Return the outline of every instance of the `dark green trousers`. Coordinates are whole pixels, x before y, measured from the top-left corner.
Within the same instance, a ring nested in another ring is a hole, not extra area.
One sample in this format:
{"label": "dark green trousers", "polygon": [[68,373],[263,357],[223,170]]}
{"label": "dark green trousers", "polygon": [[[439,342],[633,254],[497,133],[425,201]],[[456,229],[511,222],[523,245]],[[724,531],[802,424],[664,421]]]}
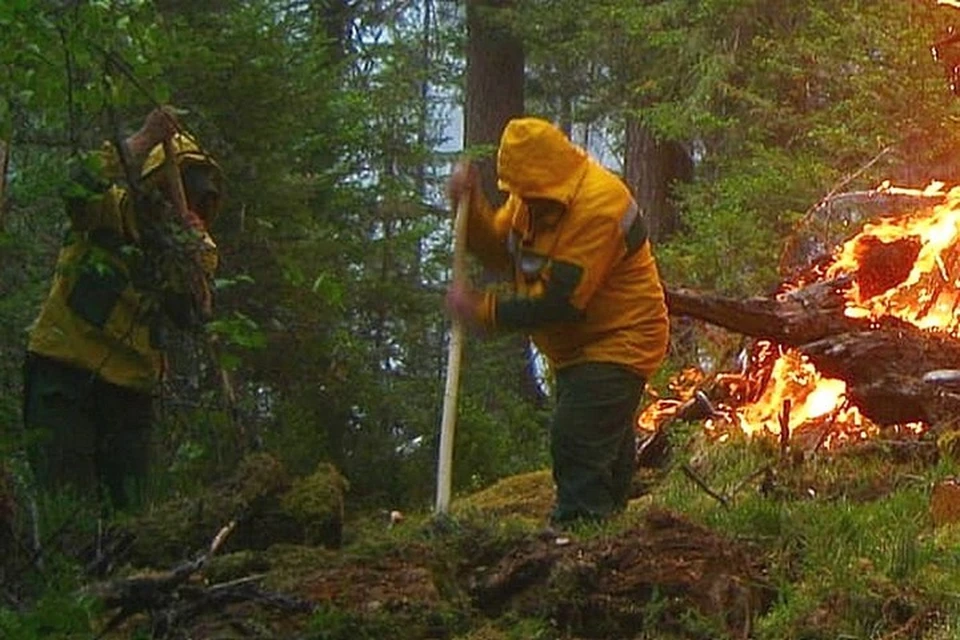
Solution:
{"label": "dark green trousers", "polygon": [[556,375],[557,402],[551,426],[551,451],[556,492],[556,502],[551,519],[555,524],[577,520],[599,520],[621,511],[626,507],[635,462],[636,448],[634,417],[646,382],[643,376],[624,366],[611,363],[584,363],[559,370]]}
{"label": "dark green trousers", "polygon": [[28,454],[40,486],[52,491],[70,491],[109,502],[115,508],[125,508],[140,497],[148,469],[150,434],[153,412],[151,396],[108,383],[87,371],[67,366],[57,361],[30,354],[24,369],[24,422],[28,435]]}

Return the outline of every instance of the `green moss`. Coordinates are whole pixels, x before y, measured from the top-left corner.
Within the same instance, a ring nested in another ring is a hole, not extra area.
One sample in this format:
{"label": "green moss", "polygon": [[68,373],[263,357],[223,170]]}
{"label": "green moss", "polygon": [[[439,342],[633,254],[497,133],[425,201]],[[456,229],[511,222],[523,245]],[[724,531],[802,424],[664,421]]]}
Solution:
{"label": "green moss", "polygon": [[505,478],[484,490],[453,502],[453,514],[474,513],[496,520],[507,517],[511,517],[540,522],[544,522],[550,512],[554,498],[554,486],[551,472],[546,469]]}
{"label": "green moss", "polygon": [[305,578],[330,567],[340,561],[340,557],[337,553],[321,548],[295,544],[283,543],[274,545],[263,552],[262,557],[269,567],[269,574],[265,580],[265,586],[278,592],[294,593],[302,589]]}
{"label": "green moss", "polygon": [[344,494],[348,488],[348,482],[332,464],[321,463],[313,474],[295,480],[290,489],[280,498],[283,511],[294,518],[302,530],[302,543],[307,544],[323,544],[336,547],[341,545],[344,508]]}
{"label": "green moss", "polygon": [[232,521],[238,521],[237,528],[227,541],[227,549],[248,548],[263,548],[267,540],[289,538],[289,523],[270,515],[275,511],[277,495],[289,486],[289,477],[280,463],[269,454],[254,454],[241,461],[233,475],[205,490],[198,497],[177,499],[155,505],[136,518],[123,522],[120,526],[136,536],[129,555],[133,564],[140,566],[167,567],[192,557],[206,548],[221,528]]}

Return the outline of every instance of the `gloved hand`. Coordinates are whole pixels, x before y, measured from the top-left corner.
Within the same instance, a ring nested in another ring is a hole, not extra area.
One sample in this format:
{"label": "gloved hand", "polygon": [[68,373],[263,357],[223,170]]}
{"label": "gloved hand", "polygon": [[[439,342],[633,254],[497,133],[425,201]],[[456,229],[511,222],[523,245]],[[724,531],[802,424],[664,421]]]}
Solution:
{"label": "gloved hand", "polygon": [[450,316],[469,327],[475,327],[479,326],[478,311],[483,301],[482,295],[476,291],[466,281],[455,281],[448,290],[445,301],[447,310]]}
{"label": "gloved hand", "polygon": [[138,161],[146,156],[153,147],[173,137],[180,127],[173,108],[169,106],[154,108],[146,117],[140,129],[126,139],[125,143],[129,152],[134,160]]}

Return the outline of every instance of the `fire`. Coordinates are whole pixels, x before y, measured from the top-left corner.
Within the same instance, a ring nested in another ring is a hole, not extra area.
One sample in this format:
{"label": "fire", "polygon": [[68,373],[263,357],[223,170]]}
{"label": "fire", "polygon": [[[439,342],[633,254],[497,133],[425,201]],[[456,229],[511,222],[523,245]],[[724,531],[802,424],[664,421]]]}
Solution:
{"label": "fire", "polygon": [[924,210],[912,215],[881,220],[865,226],[862,232],[844,244],[827,272],[827,277],[856,272],[862,273],[849,292],[845,312],[848,316],[875,319],[890,316],[909,322],[922,329],[944,331],[957,335],[960,300],[960,250],[956,246],[960,229],[960,188],[955,187],[944,193],[942,183],[934,183],[924,190],[892,189],[887,183],[879,188],[889,192],[944,196],[944,202],[933,207],[932,212]]}
{"label": "fire", "polygon": [[[684,404],[691,399],[704,378],[703,372],[698,369],[691,367],[684,370],[672,378],[668,384],[669,389],[675,397],[671,398],[658,399],[644,410],[637,419],[637,427],[643,431],[655,431],[660,424],[674,417]],[[656,398],[655,392],[651,390],[651,394]]]}
{"label": "fire", "polygon": [[[879,219],[864,226],[860,233],[839,246],[826,266],[820,266],[799,277],[796,283],[786,283],[784,289],[802,286],[814,280],[831,279],[846,275],[856,276],[845,294],[844,315],[878,321],[891,316],[926,330],[960,335],[960,187],[944,190],[944,183],[934,182],[923,190],[898,188],[884,182],[877,193],[919,196],[938,203],[907,215]],[[713,376],[710,396],[716,400],[712,416],[704,422],[708,432],[723,440],[738,432],[751,436],[762,435],[806,441],[812,447],[831,447],[875,437],[881,431],[849,401],[847,385],[843,380],[824,377],[808,359],[798,351],[761,340],[755,344],[741,372]],[[675,400],[659,400],[645,409],[638,421],[639,429],[652,430],[682,412],[702,380],[687,370],[676,383]],[[927,426],[914,423],[892,427],[895,433],[920,434]]]}
{"label": "fire", "polygon": [[748,435],[788,436],[794,439],[802,435],[828,444],[842,440],[864,439],[874,435],[876,429],[856,408],[847,402],[845,381],[823,377],[804,355],[793,349],[780,350],[771,367],[769,378],[759,397],[734,409],[724,408],[719,419],[707,420],[706,429],[719,434],[733,427]]}

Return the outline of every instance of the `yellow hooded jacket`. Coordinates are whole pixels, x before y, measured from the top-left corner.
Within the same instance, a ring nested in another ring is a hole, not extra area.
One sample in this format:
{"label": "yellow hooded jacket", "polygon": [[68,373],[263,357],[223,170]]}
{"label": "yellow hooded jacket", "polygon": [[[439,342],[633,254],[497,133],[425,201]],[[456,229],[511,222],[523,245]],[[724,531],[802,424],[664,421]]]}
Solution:
{"label": "yellow hooded jacket", "polygon": [[[70,226],[58,259],[51,290],[31,330],[28,348],[30,352],[91,372],[110,383],[141,392],[150,392],[159,380],[164,364],[160,323],[161,303],[156,296],[145,295],[136,285],[134,272],[139,236],[133,204],[125,189],[113,183],[121,174],[121,165],[114,146],[106,142],[102,149],[82,158],[83,168],[69,185],[66,197]],[[190,162],[208,164],[216,168],[217,183],[222,184],[222,174],[218,166],[187,136],[178,135],[174,138],[178,167]],[[157,187],[156,175],[164,159],[162,146],[158,145],[149,153],[141,171],[142,185],[146,190]],[[217,264],[216,245],[205,230],[200,235],[200,262],[209,280]]]}
{"label": "yellow hooded jacket", "polygon": [[[489,268],[512,274],[514,293],[507,295],[488,289],[477,315],[484,327],[529,330],[535,343],[557,369],[587,361],[621,363],[648,377],[661,364],[667,349],[669,326],[664,294],[647,237],[646,222],[625,185],[615,175],[598,164],[549,122],[535,118],[511,119],[502,135],[497,161],[500,188],[509,194],[506,203],[495,213],[481,193],[472,193],[468,229],[468,247]],[[531,215],[528,201],[547,200],[562,204],[563,209],[549,215]]]}

